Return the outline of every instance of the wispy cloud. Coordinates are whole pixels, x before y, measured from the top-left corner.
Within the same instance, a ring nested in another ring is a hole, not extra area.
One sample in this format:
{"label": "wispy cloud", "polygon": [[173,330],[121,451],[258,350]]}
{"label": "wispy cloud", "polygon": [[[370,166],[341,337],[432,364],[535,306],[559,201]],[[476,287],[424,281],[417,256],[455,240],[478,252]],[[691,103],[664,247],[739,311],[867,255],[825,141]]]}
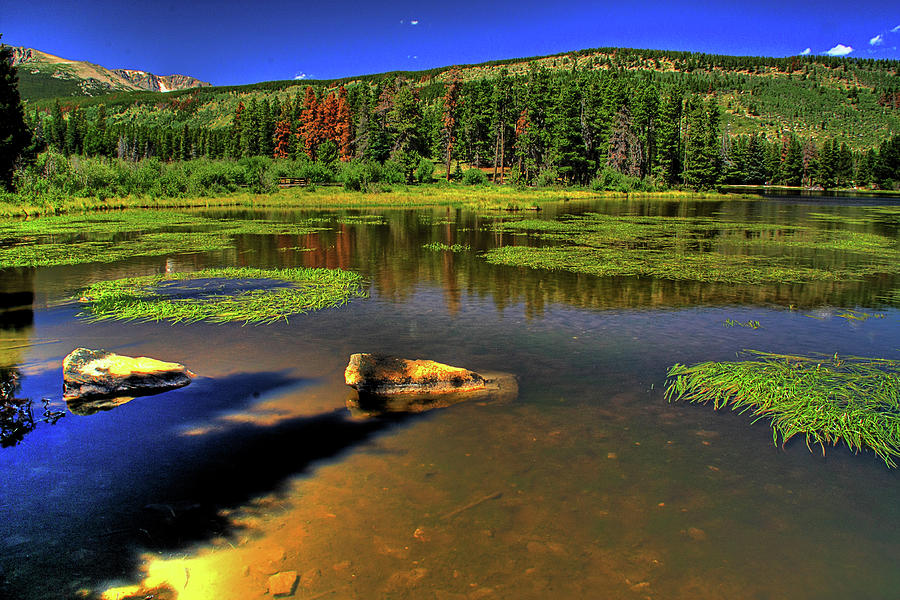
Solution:
{"label": "wispy cloud", "polygon": [[884,38],[882,34],[878,34],[869,40],[869,44],[873,46],[880,45],[884,42]]}
{"label": "wispy cloud", "polygon": [[900,32],[900,25],[898,25],[896,26],[890,30],[891,32],[895,33]]}
{"label": "wispy cloud", "polygon": [[798,54],[803,55],[808,55],[811,53],[811,49],[812,48],[808,47],[807,48]]}
{"label": "wispy cloud", "polygon": [[419,20],[415,19],[410,21],[410,24],[414,26],[419,24]]}
{"label": "wispy cloud", "polygon": [[307,78],[309,76],[305,73],[303,72],[299,72],[292,78],[295,80],[303,80]]}
{"label": "wispy cloud", "polygon": [[849,54],[854,50],[851,46],[847,46],[839,43],[824,53],[830,56],[845,56]]}

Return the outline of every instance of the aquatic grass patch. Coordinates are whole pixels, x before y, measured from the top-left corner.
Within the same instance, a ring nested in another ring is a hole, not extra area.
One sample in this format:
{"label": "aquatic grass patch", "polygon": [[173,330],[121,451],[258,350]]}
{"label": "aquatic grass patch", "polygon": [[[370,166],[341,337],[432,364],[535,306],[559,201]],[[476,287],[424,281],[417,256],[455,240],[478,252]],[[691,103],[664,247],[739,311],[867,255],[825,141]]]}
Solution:
{"label": "aquatic grass patch", "polygon": [[489,250],[484,257],[491,263],[566,271],[603,276],[644,276],[678,280],[757,284],[770,283],[798,283],[860,279],[871,275],[900,273],[900,249],[896,240],[874,234],[767,223],[748,223],[699,217],[613,216],[588,213],[554,220],[526,219],[493,224],[496,232],[530,237],[542,241],[542,246],[527,246],[516,240],[515,244]]}
{"label": "aquatic grass patch", "polygon": [[216,219],[198,215],[167,211],[124,211],[116,214],[64,215],[0,223],[0,268],[13,267],[39,267],[100,262],[115,262],[135,256],[153,256],[227,250],[235,247],[234,235],[304,235],[327,229],[305,221],[295,223],[256,219]]}
{"label": "aquatic grass patch", "polygon": [[826,445],[844,444],[853,452],[869,448],[890,467],[897,467],[896,459],[900,454],[900,361],[875,358],[827,356],[797,356],[748,351],[756,360],[705,362],[689,366],[677,364],[669,369],[665,397],[669,402],[680,401],[713,405],[714,409],[729,408],[742,414],[749,413],[755,422],[768,418],[773,429],[773,442],[785,443],[796,435],[804,436],[807,447],[818,445],[824,454]]}
{"label": "aquatic grass patch", "polygon": [[869,313],[862,311],[850,309],[846,309],[838,313],[836,317],[843,318],[849,322],[864,322],[871,318],[878,319],[882,319],[886,316],[882,313]]}
{"label": "aquatic grass patch", "polygon": [[440,242],[431,242],[433,243],[424,244],[421,248],[431,251],[439,251],[462,252],[471,250],[471,246],[457,243],[450,245]]}
{"label": "aquatic grass patch", "polygon": [[43,267],[92,263],[104,263],[115,262],[137,256],[154,256],[223,250],[233,247],[233,242],[230,237],[217,233],[184,233],[158,232],[141,235],[133,239],[114,242],[108,240],[100,241],[48,241],[40,242],[30,241],[0,248],[0,268],[15,267]]}
{"label": "aquatic grass patch", "polygon": [[724,326],[729,327],[734,327],[736,326],[744,328],[755,329],[753,330],[759,329],[762,327],[759,321],[755,320],[750,320],[746,322],[743,322],[731,319],[727,319],[724,323]]}
{"label": "aquatic grass patch", "polygon": [[[273,323],[297,314],[342,306],[353,299],[368,296],[361,275],[340,269],[308,268],[280,269],[224,268],[203,270],[187,273],[171,273],[98,282],[85,289],[79,298],[85,309],[82,315],[94,321],[107,320],[126,320],[188,322],[206,321],[213,322]],[[173,283],[202,281],[208,288],[199,292],[189,285],[180,288]],[[221,283],[229,280],[241,281],[236,293],[234,288]]]}
{"label": "aquatic grass patch", "polygon": [[335,219],[335,223],[350,225],[385,225],[387,222],[383,216],[379,215],[345,215]]}
{"label": "aquatic grass patch", "polygon": [[900,288],[894,289],[883,295],[878,297],[878,299],[888,305],[896,306],[900,306]]}
{"label": "aquatic grass patch", "polygon": [[882,272],[876,268],[868,270],[862,268],[829,270],[794,265],[784,258],[712,253],[682,253],[645,249],[602,248],[563,246],[537,247],[505,246],[487,251],[484,256],[488,263],[539,269],[560,270],[603,277],[620,276],[640,276],[674,280],[752,284],[775,283],[801,283],[813,281],[839,281],[862,275]]}

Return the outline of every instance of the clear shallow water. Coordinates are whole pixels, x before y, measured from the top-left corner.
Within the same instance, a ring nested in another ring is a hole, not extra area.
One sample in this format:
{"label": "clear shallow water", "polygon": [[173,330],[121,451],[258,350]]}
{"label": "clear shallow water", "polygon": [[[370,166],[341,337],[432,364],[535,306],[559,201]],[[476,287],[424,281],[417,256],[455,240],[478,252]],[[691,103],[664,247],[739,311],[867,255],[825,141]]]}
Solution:
{"label": "clear shallow water", "polygon": [[[271,573],[298,571],[297,598],[574,598],[799,598],[892,597],[900,582],[894,559],[900,551],[900,479],[869,453],[854,455],[839,447],[811,454],[800,440],[776,448],[767,425],[709,407],[667,404],[662,397],[666,369],[674,363],[732,359],[740,349],[900,357],[900,310],[877,307],[875,297],[900,285],[896,280],[800,285],[748,286],[599,278],[488,265],[477,253],[513,239],[484,228],[498,216],[443,209],[418,211],[369,211],[386,216],[382,225],[334,223],[329,230],[304,236],[239,236],[232,251],[134,260],[123,263],[3,272],[8,306],[33,298],[32,308],[4,313],[0,344],[3,360],[22,375],[17,397],[34,399],[36,426],[17,445],[0,449],[0,555],[5,594],[13,598],[61,598],[153,577],[167,580],[181,598],[263,598]],[[342,267],[361,272],[371,281],[371,298],[270,326],[85,322],[66,298],[96,279],[229,265]],[[350,353],[380,351],[517,375],[520,395],[513,402],[463,404],[422,415],[382,420],[348,420],[342,374]],[[39,422],[42,397],[62,411],[60,360],[79,345],[182,362],[201,376],[191,386],[86,416],[68,414],[54,425]],[[543,211],[541,218],[589,210],[613,214],[706,215],[847,228],[896,236],[897,224],[887,216],[872,225],[853,224],[855,207],[808,204],[786,201],[709,203],[627,202],[568,203]],[[469,244],[469,253],[428,252],[420,246],[431,241]],[[203,213],[298,220],[330,213]],[[838,309],[855,307],[885,316],[860,322],[840,318]],[[761,321],[759,330],[723,326],[726,319]]]}

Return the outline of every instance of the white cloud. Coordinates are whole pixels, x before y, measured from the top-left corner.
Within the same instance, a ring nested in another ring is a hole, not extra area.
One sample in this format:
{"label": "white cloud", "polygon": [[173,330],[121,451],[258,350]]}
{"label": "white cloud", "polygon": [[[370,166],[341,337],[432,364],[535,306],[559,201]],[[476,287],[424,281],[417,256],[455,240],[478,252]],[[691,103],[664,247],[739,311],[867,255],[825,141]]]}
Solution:
{"label": "white cloud", "polygon": [[891,32],[895,33],[900,32],[900,25],[898,25],[896,26],[890,30]]}
{"label": "white cloud", "polygon": [[878,34],[869,40],[869,44],[873,46],[880,45],[884,42],[884,38],[882,34]]}
{"label": "white cloud", "polygon": [[415,19],[410,21],[410,24],[414,26],[419,24],[419,20]]}
{"label": "white cloud", "polygon": [[846,46],[839,43],[824,53],[830,56],[845,56],[851,53],[854,49],[850,46]]}
{"label": "white cloud", "polygon": [[299,72],[294,76],[293,80],[302,80],[307,78],[309,76],[305,73],[303,72]]}
{"label": "white cloud", "polygon": [[811,53],[811,49],[812,48],[808,47],[806,49],[801,52],[800,51],[800,55],[808,55]]}

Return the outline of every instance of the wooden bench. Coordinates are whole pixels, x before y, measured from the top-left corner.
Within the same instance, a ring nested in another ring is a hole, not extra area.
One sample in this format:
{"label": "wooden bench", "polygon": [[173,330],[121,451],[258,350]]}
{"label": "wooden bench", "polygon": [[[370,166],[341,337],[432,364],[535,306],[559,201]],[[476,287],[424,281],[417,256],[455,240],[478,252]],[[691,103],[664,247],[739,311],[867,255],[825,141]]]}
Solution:
{"label": "wooden bench", "polygon": [[299,186],[308,186],[310,182],[308,178],[279,177],[278,187],[283,188]]}

